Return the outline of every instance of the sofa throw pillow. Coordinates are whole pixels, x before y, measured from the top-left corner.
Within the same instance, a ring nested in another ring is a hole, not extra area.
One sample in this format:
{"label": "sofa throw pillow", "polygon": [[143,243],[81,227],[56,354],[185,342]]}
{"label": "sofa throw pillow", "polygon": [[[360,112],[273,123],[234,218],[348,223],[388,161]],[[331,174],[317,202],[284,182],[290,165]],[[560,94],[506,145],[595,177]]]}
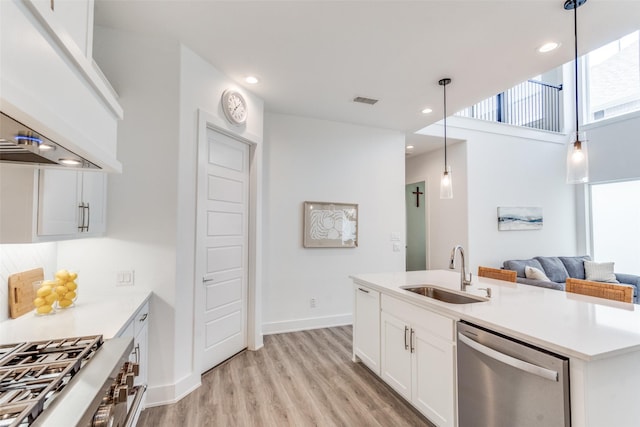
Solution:
{"label": "sofa throw pillow", "polygon": [[510,260],[504,261],[503,265],[504,269],[509,270],[513,270],[517,272],[517,277],[526,278],[525,271],[525,267],[528,266],[534,267],[538,269],[542,270],[542,266],[537,260],[533,259],[528,259],[526,260]]}
{"label": "sofa throw pillow", "polygon": [[525,274],[526,278],[531,279],[546,281],[550,281],[550,280],[542,270],[534,267],[529,266],[525,266]]}
{"label": "sofa throw pillow", "polygon": [[584,261],[591,261],[590,256],[586,255],[581,256],[558,257],[564,265],[570,278],[583,279],[584,281],[585,277]]}
{"label": "sofa throw pillow", "polygon": [[602,263],[590,261],[584,261],[585,272],[586,280],[603,282],[612,283],[619,283],[616,279],[614,272],[614,262],[602,262]]}
{"label": "sofa throw pillow", "polygon": [[559,283],[564,283],[569,276],[569,275],[564,265],[561,260],[557,257],[535,257],[536,261],[537,259],[541,265],[543,270],[550,280],[551,281]]}

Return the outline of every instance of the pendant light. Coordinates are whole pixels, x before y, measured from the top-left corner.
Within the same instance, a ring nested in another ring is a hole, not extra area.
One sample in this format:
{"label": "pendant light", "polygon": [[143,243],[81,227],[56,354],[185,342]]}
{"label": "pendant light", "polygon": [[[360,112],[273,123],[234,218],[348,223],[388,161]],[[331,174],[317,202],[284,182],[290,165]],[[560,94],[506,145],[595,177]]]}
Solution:
{"label": "pendant light", "polygon": [[453,199],[452,182],[452,178],[451,169],[447,163],[447,127],[446,122],[447,118],[446,105],[446,85],[452,82],[450,78],[444,78],[439,81],[439,85],[443,86],[444,100],[444,170],[441,178],[440,189],[440,199]]}
{"label": "pendant light", "polygon": [[579,131],[578,73],[578,53],[577,30],[577,8],[584,4],[588,0],[566,0],[564,4],[564,10],[574,10],[574,36],[575,40],[574,47],[574,73],[575,95],[575,131],[570,141],[567,146],[567,154],[566,161],[567,169],[566,180],[568,184],[580,184],[588,182],[589,178],[588,167],[588,152],[586,134]]}

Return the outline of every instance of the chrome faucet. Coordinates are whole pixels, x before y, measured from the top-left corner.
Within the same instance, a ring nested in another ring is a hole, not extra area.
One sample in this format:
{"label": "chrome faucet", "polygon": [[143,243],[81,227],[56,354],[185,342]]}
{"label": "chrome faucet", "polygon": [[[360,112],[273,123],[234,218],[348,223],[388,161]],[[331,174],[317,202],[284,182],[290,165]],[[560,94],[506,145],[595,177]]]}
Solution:
{"label": "chrome faucet", "polygon": [[472,281],[472,273],[469,274],[468,281],[466,275],[465,268],[465,264],[464,251],[462,245],[456,245],[451,252],[449,269],[455,269],[455,255],[459,250],[461,261],[461,269],[460,290],[465,291],[467,286],[470,286]]}

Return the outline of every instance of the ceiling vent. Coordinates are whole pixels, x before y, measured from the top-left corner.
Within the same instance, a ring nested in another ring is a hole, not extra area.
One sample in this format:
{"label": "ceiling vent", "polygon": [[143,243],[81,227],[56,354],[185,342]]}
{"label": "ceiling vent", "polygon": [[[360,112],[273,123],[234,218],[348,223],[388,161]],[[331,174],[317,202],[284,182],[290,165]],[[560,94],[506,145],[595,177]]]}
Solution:
{"label": "ceiling vent", "polygon": [[368,104],[369,105],[373,105],[375,104],[380,100],[358,96],[353,99],[353,102],[360,103]]}

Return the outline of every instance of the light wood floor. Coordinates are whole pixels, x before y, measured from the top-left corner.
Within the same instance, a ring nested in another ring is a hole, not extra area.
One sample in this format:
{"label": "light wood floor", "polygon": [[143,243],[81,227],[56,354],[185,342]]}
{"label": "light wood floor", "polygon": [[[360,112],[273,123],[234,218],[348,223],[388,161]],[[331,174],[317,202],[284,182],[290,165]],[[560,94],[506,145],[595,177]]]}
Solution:
{"label": "light wood floor", "polygon": [[167,426],[266,426],[394,426],[433,426],[371,372],[360,364],[351,362],[352,330],[350,326],[264,336],[264,348],[256,352],[250,351],[242,352],[205,374],[202,379],[202,386],[175,404],[146,409],[142,412],[138,426],[162,427]]}

